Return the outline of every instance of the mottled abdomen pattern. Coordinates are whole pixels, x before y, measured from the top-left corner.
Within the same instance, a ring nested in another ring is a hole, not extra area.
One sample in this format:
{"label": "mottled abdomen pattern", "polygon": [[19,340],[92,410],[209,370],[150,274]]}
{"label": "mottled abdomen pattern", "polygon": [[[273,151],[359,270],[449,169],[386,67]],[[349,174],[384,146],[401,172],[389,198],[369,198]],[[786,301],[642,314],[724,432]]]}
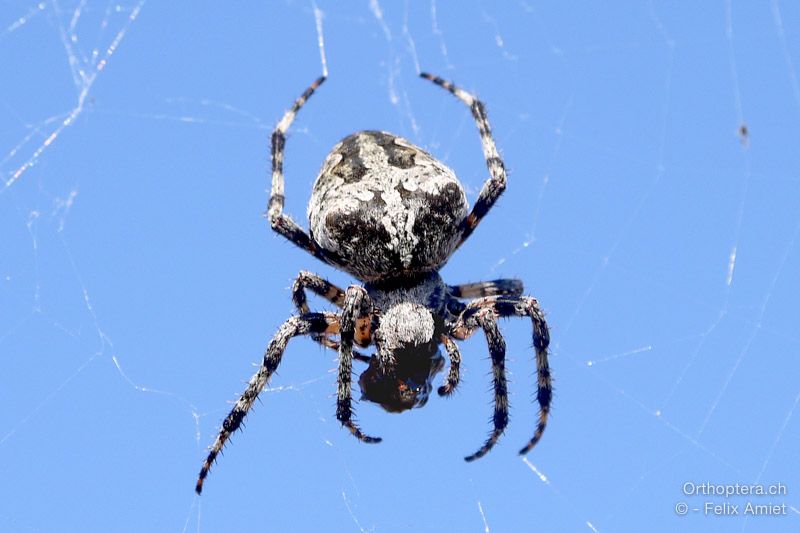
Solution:
{"label": "mottled abdomen pattern", "polygon": [[314,185],[308,211],[312,239],[344,270],[365,282],[435,271],[442,267],[453,251],[458,239],[460,225],[466,216],[468,207],[464,191],[453,171],[407,140],[385,132],[363,131],[347,137],[335,146],[327,157]]}

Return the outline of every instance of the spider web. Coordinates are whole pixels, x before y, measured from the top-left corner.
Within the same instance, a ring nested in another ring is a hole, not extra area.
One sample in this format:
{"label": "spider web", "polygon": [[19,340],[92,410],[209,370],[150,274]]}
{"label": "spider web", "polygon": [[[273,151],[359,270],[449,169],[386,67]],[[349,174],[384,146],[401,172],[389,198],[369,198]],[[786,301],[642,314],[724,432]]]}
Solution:
{"label": "spider web", "polygon": [[[0,52],[5,73],[0,90],[0,333],[2,420],[0,435],[0,529],[5,531],[122,530],[209,531],[225,530],[426,531],[796,531],[800,524],[800,466],[792,455],[800,443],[800,343],[795,302],[800,295],[800,83],[800,11],[794,3],[778,1],[742,6],[723,0],[688,9],[656,1],[626,7],[595,3],[572,7],[524,1],[499,5],[486,2],[288,2],[251,10],[140,2],[58,1],[0,3]],[[423,69],[453,80],[484,99],[509,173],[509,192],[442,273],[449,283],[518,276],[547,311],[553,339],[554,415],[542,443],[524,459],[514,454],[533,432],[535,380],[528,321],[504,321],[511,382],[512,425],[490,455],[469,465],[460,458],[478,448],[490,426],[489,361],[480,335],[463,344],[464,381],[457,396],[396,417],[361,403],[356,409],[363,428],[385,439],[379,446],[360,445],[338,426],[334,414],[335,355],[302,338],[292,341],[271,387],[213,470],[201,499],[191,490],[206,448],[276,327],[292,312],[288,288],[299,269],[315,271],[343,287],[352,282],[272,235],[265,220],[269,130],[287,106],[322,71],[331,78],[301,113],[287,144],[287,212],[302,221],[312,181],[329,147],[349,132],[375,127],[396,132],[425,147],[457,171],[473,200],[487,174],[471,114],[449,95],[415,77]],[[684,483],[785,485],[786,495],[721,497],[683,494]],[[705,516],[704,503],[785,504],[782,516]],[[688,517],[675,513],[686,502]]]}

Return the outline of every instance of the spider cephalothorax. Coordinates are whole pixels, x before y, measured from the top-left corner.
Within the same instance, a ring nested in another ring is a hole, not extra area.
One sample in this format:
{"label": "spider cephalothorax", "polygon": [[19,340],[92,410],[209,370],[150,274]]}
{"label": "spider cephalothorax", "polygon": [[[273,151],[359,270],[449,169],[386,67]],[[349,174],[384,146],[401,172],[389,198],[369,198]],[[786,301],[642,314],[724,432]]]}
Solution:
{"label": "spider cephalothorax", "polygon": [[[468,105],[477,124],[490,176],[470,212],[463,188],[452,171],[428,153],[403,138],[381,131],[363,131],[344,138],[328,155],[314,185],[308,208],[310,230],[308,234],[283,212],[284,198],[283,161],[285,134],[300,108],[326,78],[318,78],[285,114],[272,135],[272,186],[268,212],[272,229],[324,262],[349,273],[365,283],[343,290],[312,273],[302,271],[293,286],[293,301],[299,313],[282,324],[265,352],[261,366],[225,420],[201,470],[195,489],[200,493],[208,471],[232,433],[238,429],[251,406],[280,363],[290,337],[307,334],[322,345],[338,351],[337,420],[362,442],[377,442],[381,439],[364,434],[353,420],[352,393],[352,360],[368,363],[358,380],[363,399],[378,404],[391,413],[424,406],[445,361],[440,348],[443,344],[450,362],[443,385],[436,390],[440,396],[450,395],[459,383],[461,356],[455,341],[466,339],[479,329],[484,332],[491,358],[494,396],[493,430],[483,447],[465,459],[470,462],[488,453],[504,431],[508,420],[508,399],[505,372],[505,342],[497,326],[498,317],[527,316],[532,321],[538,380],[539,419],[533,436],[519,453],[525,454],[539,441],[548,420],[552,391],[547,355],[550,334],[536,299],[522,295],[523,287],[520,280],[506,279],[451,286],[444,283],[438,272],[457,248],[465,242],[505,189],[506,173],[493,140],[483,104],[473,96],[442,79],[425,73],[420,75],[440,86]],[[309,312],[306,289],[340,307],[340,313]],[[354,345],[364,348],[375,345],[376,352],[368,357],[354,350]]]}
{"label": "spider cephalothorax", "polygon": [[390,290],[376,288],[374,284],[367,283],[365,288],[376,310],[376,327],[373,340],[379,352],[370,359],[368,368],[359,379],[363,399],[379,404],[388,411],[397,412],[425,405],[432,387],[432,380],[445,364],[440,351],[441,336],[445,333],[445,323],[441,316],[441,294],[446,288],[438,274],[434,273],[409,288],[395,287]]}

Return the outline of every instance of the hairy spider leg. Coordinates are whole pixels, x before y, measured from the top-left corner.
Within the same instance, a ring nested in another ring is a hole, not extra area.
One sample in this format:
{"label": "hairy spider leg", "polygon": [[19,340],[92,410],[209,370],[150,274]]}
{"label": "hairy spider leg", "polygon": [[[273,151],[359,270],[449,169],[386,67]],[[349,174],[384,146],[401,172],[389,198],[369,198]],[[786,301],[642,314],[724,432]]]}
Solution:
{"label": "hairy spider leg", "polygon": [[[306,313],[310,312],[307,302],[306,290],[309,290],[340,308],[344,307],[345,291],[321,277],[308,271],[301,271],[295,281],[292,288],[292,299],[295,306],[300,313]],[[312,334],[311,338],[315,341],[328,348],[338,351],[339,347],[339,343],[335,340],[320,334]],[[362,362],[369,362],[370,358],[354,350],[353,358]]]}
{"label": "hairy spider leg", "polygon": [[261,366],[255,375],[251,379],[246,389],[225,419],[202,467],[199,474],[195,489],[199,495],[202,491],[204,481],[217,457],[230,437],[239,427],[258,396],[280,364],[284,352],[290,338],[300,335],[334,333],[339,330],[339,319],[334,313],[307,313],[300,316],[292,317],[282,324],[266,349]]}
{"label": "hairy spider leg", "polygon": [[497,325],[497,317],[493,308],[485,307],[470,313],[465,312],[459,320],[468,336],[479,327],[483,329],[486,338],[492,364],[493,387],[494,393],[493,404],[494,408],[492,418],[493,428],[485,443],[472,455],[465,457],[465,460],[469,462],[481,457],[490,451],[503,433],[508,423],[509,409],[507,382],[505,371],[505,361],[506,345]]}
{"label": "hairy spider leg", "polygon": [[[345,292],[340,288],[317,275],[307,271],[301,271],[295,281],[292,288],[292,300],[297,310],[301,313],[306,313],[310,312],[305,291],[309,290],[340,308],[343,308]],[[338,349],[338,343],[328,338],[321,335],[312,335],[313,340],[329,348]]]}
{"label": "hairy spider leg", "polygon": [[522,281],[517,279],[499,279],[495,280],[448,286],[452,296],[463,299],[472,299],[490,296],[511,296],[516,297],[521,296],[524,290]]}
{"label": "hairy spider leg", "polygon": [[[505,392],[498,388],[498,345],[492,350],[494,339],[498,338],[502,344],[504,356],[504,343],[496,330],[496,317],[528,316],[532,319],[533,333],[533,344],[536,356],[537,374],[537,400],[540,408],[538,422],[534,435],[519,452],[521,456],[528,453],[540,440],[546,427],[551,407],[552,393],[552,379],[548,361],[549,331],[542,311],[534,298],[524,296],[520,297],[489,297],[471,302],[460,316],[453,328],[453,337],[460,339],[468,338],[480,325],[485,331],[490,350],[495,378],[495,414],[494,418],[495,428],[483,447],[474,454],[465,458],[468,462],[485,455],[501,435],[507,421],[507,397],[498,397],[498,392]],[[502,412],[505,407],[505,418]],[[491,320],[485,317],[492,316]]]}
{"label": "hairy spider leg", "polygon": [[440,338],[445,347],[448,354],[450,364],[444,386],[440,386],[437,392],[440,396],[449,396],[456,388],[460,381],[460,371],[461,355],[457,345],[451,338],[444,335]]}
{"label": "hairy spider leg", "polygon": [[340,308],[344,307],[345,297],[345,291],[321,277],[313,273],[306,271],[301,271],[293,284],[292,293],[292,299],[295,306],[301,313],[308,313],[309,311],[305,289],[309,290]]}
{"label": "hairy spider leg", "polygon": [[298,112],[319,86],[325,81],[326,77],[322,75],[311,84],[284,115],[276,127],[271,138],[272,181],[271,190],[267,213],[272,229],[279,234],[325,263],[330,264],[324,254],[309,235],[299,225],[283,212],[285,198],[284,193],[284,180],[283,167],[286,132],[294,120]]}
{"label": "hairy spider leg", "polygon": [[368,327],[371,321],[372,307],[369,296],[364,288],[359,286],[350,286],[346,292],[344,306],[340,319],[340,330],[339,359],[337,385],[337,419],[357,438],[362,442],[373,443],[381,442],[381,438],[369,436],[363,433],[353,419],[352,394],[351,390],[352,378],[353,343],[357,328]]}
{"label": "hairy spider leg", "polygon": [[469,107],[477,126],[480,136],[483,152],[490,175],[489,179],[483,185],[472,211],[462,222],[460,228],[460,237],[454,250],[461,246],[473,232],[483,218],[489,211],[506,188],[507,179],[504,164],[500,157],[494,141],[484,104],[473,95],[437,76],[424,72],[419,75],[447,90]]}

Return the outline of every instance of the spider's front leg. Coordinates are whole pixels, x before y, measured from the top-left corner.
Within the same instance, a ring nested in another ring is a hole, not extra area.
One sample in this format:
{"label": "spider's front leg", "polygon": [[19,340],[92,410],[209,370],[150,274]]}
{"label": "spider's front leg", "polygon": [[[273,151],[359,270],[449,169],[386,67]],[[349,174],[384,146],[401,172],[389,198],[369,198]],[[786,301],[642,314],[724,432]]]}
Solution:
{"label": "spider's front leg", "polygon": [[[457,299],[472,299],[500,295],[516,297],[521,295],[524,289],[522,281],[517,279],[498,279],[496,280],[479,282],[448,286],[449,295],[447,307],[451,313],[459,315],[466,309],[466,305]],[[443,396],[450,395],[456,388],[460,380],[460,368],[461,356],[457,346],[454,341],[445,335],[441,339],[448,353],[450,364],[445,384],[438,389],[438,395]]]}
{"label": "spider's front leg", "polygon": [[494,396],[493,430],[484,445],[475,453],[464,458],[468,462],[484,456],[497,442],[507,426],[508,420],[508,399],[507,382],[505,372],[505,355],[506,345],[497,325],[497,317],[495,311],[490,307],[475,309],[470,306],[461,315],[453,328],[453,336],[460,339],[466,339],[479,327],[483,329],[486,337],[492,363],[492,369]]}
{"label": "spider's front leg", "polygon": [[381,438],[365,435],[353,420],[352,395],[351,389],[352,383],[353,342],[357,332],[360,339],[369,339],[373,306],[365,289],[358,286],[351,286],[346,291],[344,307],[340,320],[339,364],[338,369],[337,392],[337,418],[355,437],[364,442],[371,443],[381,442]]}
{"label": "spider's front leg", "polygon": [[297,335],[320,334],[335,334],[339,328],[339,319],[334,313],[307,313],[289,319],[281,325],[265,352],[260,368],[250,381],[248,386],[224,421],[216,439],[211,447],[199,474],[195,489],[199,495],[202,490],[204,481],[218,455],[232,434],[238,429],[257,397],[266,385],[280,363],[289,339]]}
{"label": "spider's front leg", "polygon": [[[492,322],[496,325],[495,317],[530,316],[533,327],[533,345],[535,349],[538,381],[537,399],[540,409],[538,422],[534,435],[524,447],[518,452],[522,455],[528,453],[539,441],[546,427],[550,411],[552,398],[552,380],[548,361],[549,331],[542,311],[534,298],[523,296],[519,297],[488,297],[471,302],[460,316],[453,328],[453,337],[460,339],[468,338],[478,326],[486,330],[491,352],[492,342],[487,326],[491,329]],[[480,457],[486,453],[494,443],[492,437],[499,436],[496,417],[495,420],[495,431],[483,447],[475,454],[465,459],[469,461]],[[494,353],[492,353],[493,368],[495,372],[495,380],[497,380],[497,366]],[[486,315],[494,317],[487,321]],[[500,334],[492,331],[491,336]],[[497,395],[495,416],[497,416]]]}
{"label": "spider's front leg", "polygon": [[453,393],[460,381],[460,371],[461,355],[457,345],[453,340],[445,335],[442,335],[441,340],[447,350],[450,364],[447,376],[445,380],[445,384],[436,391],[441,396],[447,396]]}

